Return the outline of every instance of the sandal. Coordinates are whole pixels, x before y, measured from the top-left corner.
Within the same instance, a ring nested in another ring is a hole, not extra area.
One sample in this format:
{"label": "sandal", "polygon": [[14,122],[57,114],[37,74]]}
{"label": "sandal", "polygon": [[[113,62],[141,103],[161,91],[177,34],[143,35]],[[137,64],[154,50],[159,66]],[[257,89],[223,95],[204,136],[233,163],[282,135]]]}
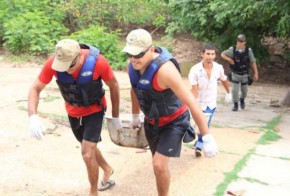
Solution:
{"label": "sandal", "polygon": [[98,191],[104,191],[111,188],[115,185],[115,181],[110,179],[111,180],[106,181],[108,182],[101,181],[99,188],[98,186]]}

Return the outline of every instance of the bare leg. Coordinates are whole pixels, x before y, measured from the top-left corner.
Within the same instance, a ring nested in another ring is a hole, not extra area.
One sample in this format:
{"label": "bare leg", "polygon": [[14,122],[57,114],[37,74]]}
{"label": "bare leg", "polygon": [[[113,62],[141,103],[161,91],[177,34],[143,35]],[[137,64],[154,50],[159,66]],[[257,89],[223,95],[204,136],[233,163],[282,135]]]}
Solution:
{"label": "bare leg", "polygon": [[170,158],[163,155],[157,152],[156,152],[153,157],[153,167],[156,180],[157,187],[158,193],[159,196],[167,196],[169,195],[170,179],[170,173],[168,167],[169,160]]}
{"label": "bare leg", "polygon": [[102,168],[104,172],[103,181],[106,182],[110,179],[110,175],[111,176],[113,172],[113,168],[108,164],[102,155],[100,150],[97,147],[96,149],[96,160],[101,168]]}
{"label": "bare leg", "polygon": [[96,143],[91,142],[83,140],[82,143],[82,156],[87,168],[88,177],[90,184],[90,191],[89,195],[92,196],[97,196],[98,194],[97,190],[98,180],[99,167],[96,156]]}

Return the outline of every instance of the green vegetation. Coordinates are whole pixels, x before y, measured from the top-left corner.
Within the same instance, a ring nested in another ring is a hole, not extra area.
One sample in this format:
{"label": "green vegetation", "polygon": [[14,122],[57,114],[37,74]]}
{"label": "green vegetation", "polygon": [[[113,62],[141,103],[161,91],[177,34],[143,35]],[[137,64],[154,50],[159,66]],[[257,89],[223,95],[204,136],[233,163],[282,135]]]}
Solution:
{"label": "green vegetation", "polygon": [[248,181],[254,183],[258,183],[264,185],[268,185],[268,183],[263,182],[256,179],[250,178],[244,178]]}
{"label": "green vegetation", "polygon": [[69,31],[64,27],[63,23],[65,16],[65,12],[62,12],[61,7],[52,4],[50,0],[41,0],[36,1],[22,0],[3,0],[0,7],[1,9],[0,20],[2,24],[0,28],[0,35],[4,42],[4,46],[14,53],[17,54],[24,52],[25,53],[29,53],[34,55],[43,54],[49,52],[53,48],[54,44],[59,38],[62,35]]}
{"label": "green vegetation", "polygon": [[225,180],[219,185],[218,186],[215,193],[213,194],[217,196],[224,195],[224,193],[229,184],[233,181],[237,180],[239,178],[238,175],[238,174],[243,168],[250,157],[254,152],[256,150],[252,149],[234,166],[233,170],[227,173],[225,173]]}
{"label": "green vegetation", "polygon": [[261,40],[266,36],[279,37],[283,39],[289,39],[290,35],[290,2],[283,0],[259,0],[261,1],[251,0],[246,1],[240,0],[229,0],[225,1],[221,0],[171,0],[169,4],[172,10],[172,19],[167,29],[168,33],[184,32],[188,31],[192,33],[193,36],[204,41],[210,41],[216,43],[222,50],[234,44],[237,35],[243,33],[247,35],[247,40],[255,52],[255,55],[261,59],[265,58],[266,51],[262,44]]}
{"label": "green vegetation", "polygon": [[61,98],[60,96],[47,96],[44,100],[44,102],[51,102],[58,99],[62,99]]}
{"label": "green vegetation", "polygon": [[273,119],[264,127],[262,128],[266,130],[266,133],[261,137],[257,143],[260,144],[269,144],[271,142],[279,140],[282,137],[280,136],[275,132],[275,128],[279,123],[281,120],[281,116],[277,116],[277,117]]}
{"label": "green vegetation", "polygon": [[[159,31],[166,32],[169,36],[178,33],[190,33],[196,38],[202,41],[210,41],[216,43],[222,50],[234,44],[236,35],[240,33],[245,33],[250,44],[259,60],[266,60],[266,51],[261,41],[264,37],[271,36],[287,40],[290,36],[290,2],[283,0],[263,0],[259,1],[253,0],[246,1],[238,0],[166,0],[162,1],[146,0],[106,0],[102,1],[86,0],[2,0],[0,6],[0,30],[0,44],[8,51],[14,54],[19,55],[24,53],[35,56],[52,54],[55,43],[61,39],[70,37],[86,43],[93,44],[101,50],[115,69],[123,69],[126,65],[126,59],[120,50],[124,44],[124,35],[134,28],[146,28],[153,34]],[[285,51],[285,56],[288,60],[290,51]]]}
{"label": "green vegetation", "polygon": [[57,41],[64,38],[73,38],[81,42],[90,44],[98,47],[108,60],[114,69],[123,69],[126,65],[126,57],[121,53],[121,49],[124,45],[124,41],[120,42],[121,33],[120,29],[124,29],[123,35],[133,28],[144,27],[148,27],[155,31],[166,26],[168,11],[164,2],[160,1],[136,0],[107,0],[103,1],[85,0],[37,0],[33,1],[27,0],[2,0],[0,7],[0,21],[2,25],[0,27],[0,41],[6,50],[18,56],[24,53],[35,56],[51,54]]}
{"label": "green vegetation", "polygon": [[114,69],[122,69],[126,63],[127,58],[124,54],[120,52],[122,48],[119,48],[117,43],[119,42],[119,31],[111,31],[110,33],[106,33],[106,31],[105,27],[93,26],[91,26],[86,29],[79,31],[75,32],[68,37],[76,40],[82,43],[87,43],[94,46],[98,46],[98,47],[103,55],[108,59],[111,65]]}
{"label": "green vegetation", "polygon": [[[215,194],[217,196],[224,195],[225,192],[229,184],[234,181],[238,179],[238,174],[243,168],[246,164],[251,155],[255,154],[255,149],[251,149],[234,167],[232,171],[229,172],[224,174],[225,178],[223,182],[217,186]],[[273,131],[275,128],[279,123],[281,119],[281,116],[278,116],[273,119],[264,127],[262,128],[266,130],[266,131],[256,144],[268,144],[271,142],[276,141],[281,138],[277,133]],[[247,180],[251,182],[258,182],[257,180],[248,178]],[[260,182],[258,183],[265,184],[264,182]]]}
{"label": "green vegetation", "polygon": [[[39,111],[38,110],[38,114],[41,116],[45,116],[53,119],[63,120],[61,121],[67,121],[68,119],[67,115],[62,115],[51,113],[47,113]],[[27,107],[21,106],[19,106],[18,109],[22,111],[28,111]]]}

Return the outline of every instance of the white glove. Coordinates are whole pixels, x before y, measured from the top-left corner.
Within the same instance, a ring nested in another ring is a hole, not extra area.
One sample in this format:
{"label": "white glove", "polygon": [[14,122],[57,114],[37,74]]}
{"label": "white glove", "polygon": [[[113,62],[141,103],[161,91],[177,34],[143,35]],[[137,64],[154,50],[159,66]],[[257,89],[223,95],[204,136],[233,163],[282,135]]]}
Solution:
{"label": "white glove", "polygon": [[139,115],[140,114],[132,114],[131,129],[137,129],[141,128],[141,121]]}
{"label": "white glove", "polygon": [[41,140],[45,134],[45,129],[42,123],[39,119],[37,115],[33,114],[35,115],[31,115],[29,118],[30,123],[29,128],[30,132],[30,136],[39,140]]}
{"label": "white glove", "polygon": [[120,120],[118,119],[120,118],[112,118],[112,124],[113,128],[117,130],[121,130],[122,129],[122,125]]}
{"label": "white glove", "polygon": [[232,101],[232,96],[231,91],[230,93],[226,93],[225,98],[225,102],[227,103],[231,103]]}
{"label": "white glove", "polygon": [[218,152],[218,148],[214,138],[212,135],[208,134],[207,134],[202,137],[203,143],[203,147],[204,155],[207,157],[212,157],[216,156]]}

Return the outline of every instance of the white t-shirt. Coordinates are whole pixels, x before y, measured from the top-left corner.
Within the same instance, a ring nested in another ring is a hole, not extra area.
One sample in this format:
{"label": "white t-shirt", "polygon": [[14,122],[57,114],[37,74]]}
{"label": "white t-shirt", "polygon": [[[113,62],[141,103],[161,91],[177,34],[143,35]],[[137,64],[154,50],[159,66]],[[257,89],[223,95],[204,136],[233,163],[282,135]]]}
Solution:
{"label": "white t-shirt", "polygon": [[216,108],[217,103],[217,90],[218,80],[224,81],[227,80],[227,76],[224,73],[224,71],[223,66],[215,62],[213,62],[213,66],[211,76],[209,79],[204,68],[203,67],[202,62],[200,62],[192,67],[190,70],[188,77],[189,83],[192,85],[198,85],[198,95],[197,100],[201,106],[202,110],[205,110],[207,106],[211,109]]}

